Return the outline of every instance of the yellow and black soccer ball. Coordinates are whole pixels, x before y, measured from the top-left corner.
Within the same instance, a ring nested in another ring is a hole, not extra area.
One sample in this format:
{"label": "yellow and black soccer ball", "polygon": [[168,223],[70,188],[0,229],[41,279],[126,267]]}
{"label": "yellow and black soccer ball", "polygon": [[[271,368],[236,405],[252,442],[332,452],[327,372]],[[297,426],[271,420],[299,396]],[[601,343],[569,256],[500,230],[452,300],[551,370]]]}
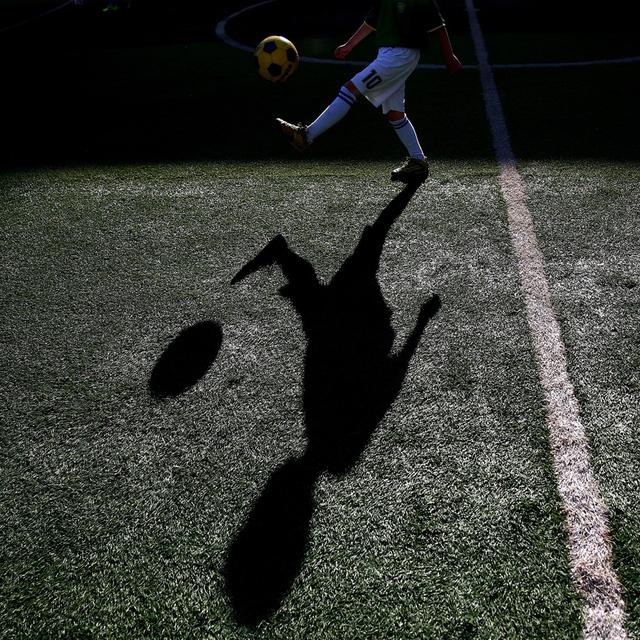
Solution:
{"label": "yellow and black soccer ball", "polygon": [[297,49],[292,42],[281,36],[273,35],[266,38],[260,42],[255,51],[255,58],[259,73],[266,80],[277,83],[286,81],[297,69],[299,62],[299,57]]}

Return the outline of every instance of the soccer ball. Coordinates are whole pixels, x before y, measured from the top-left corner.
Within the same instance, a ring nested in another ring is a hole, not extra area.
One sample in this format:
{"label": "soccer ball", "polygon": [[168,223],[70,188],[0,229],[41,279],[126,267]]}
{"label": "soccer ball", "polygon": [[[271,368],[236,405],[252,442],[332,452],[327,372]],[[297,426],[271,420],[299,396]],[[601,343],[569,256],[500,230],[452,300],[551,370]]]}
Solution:
{"label": "soccer ball", "polygon": [[299,56],[296,48],[291,41],[281,36],[274,35],[266,38],[260,42],[255,51],[255,58],[258,68],[259,74],[265,79],[272,82],[283,82],[287,80],[293,72],[297,69],[299,61]]}

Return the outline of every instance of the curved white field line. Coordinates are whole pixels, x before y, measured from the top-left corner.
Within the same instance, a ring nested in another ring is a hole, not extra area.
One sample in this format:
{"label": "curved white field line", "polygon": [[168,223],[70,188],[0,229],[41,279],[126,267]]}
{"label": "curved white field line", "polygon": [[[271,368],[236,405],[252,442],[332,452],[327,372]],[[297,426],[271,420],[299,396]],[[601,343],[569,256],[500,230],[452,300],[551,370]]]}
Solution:
{"label": "curved white field line", "polygon": [[0,33],[3,33],[14,30],[31,23],[56,12],[71,4],[72,4],[73,0],[67,0],[67,1],[55,7],[33,17],[2,28],[0,28]]}
{"label": "curved white field line", "polygon": [[607,508],[592,467],[590,448],[572,383],[569,376],[561,329],[553,308],[551,290],[545,274],[544,257],[539,246],[523,183],[512,147],[503,109],[473,0],[466,0],[469,23],[479,65],[481,83],[499,171],[499,182],[506,205],[511,240],[517,260],[521,287],[540,380],[545,395],[550,445],[558,491],[565,513],[570,564],[574,585],[583,599],[584,626],[583,631],[585,640],[626,640],[625,621],[625,605],[620,584],[613,565]]}
{"label": "curved white field line", "polygon": [[[626,64],[640,62],[640,56],[580,61],[521,63],[491,64],[493,69],[538,69],[595,66],[601,65]],[[227,34],[226,27],[230,21],[259,7],[273,3],[278,0],[265,0],[245,7],[221,20],[216,26],[215,32],[220,39],[233,48],[248,52],[253,52],[254,48],[241,43]],[[307,56],[301,56],[300,61],[318,64],[335,65],[366,66],[372,61],[349,60],[345,61]],[[418,64],[419,69],[444,69],[445,65],[433,64]],[[465,64],[464,69],[478,69],[480,65],[474,64]]]}

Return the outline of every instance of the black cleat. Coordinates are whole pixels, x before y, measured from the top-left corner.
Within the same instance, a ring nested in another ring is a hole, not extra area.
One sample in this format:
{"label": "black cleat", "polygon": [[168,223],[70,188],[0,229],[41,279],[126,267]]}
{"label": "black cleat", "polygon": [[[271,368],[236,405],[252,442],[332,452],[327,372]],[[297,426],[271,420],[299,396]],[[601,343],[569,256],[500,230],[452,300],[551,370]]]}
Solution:
{"label": "black cleat", "polygon": [[420,160],[413,158],[408,158],[404,165],[393,170],[391,174],[391,181],[399,181],[406,184],[413,183],[422,183],[429,177],[429,166],[427,160]]}

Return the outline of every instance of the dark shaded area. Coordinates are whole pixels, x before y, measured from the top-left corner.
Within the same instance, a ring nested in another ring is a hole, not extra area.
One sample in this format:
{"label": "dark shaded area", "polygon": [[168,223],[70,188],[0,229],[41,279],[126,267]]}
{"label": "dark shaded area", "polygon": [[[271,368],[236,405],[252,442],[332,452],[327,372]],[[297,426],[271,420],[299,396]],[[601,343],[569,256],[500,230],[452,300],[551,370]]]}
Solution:
{"label": "dark shaded area", "polygon": [[215,361],[222,343],[222,330],[218,323],[205,320],[182,331],[169,345],[159,358],[153,369],[149,382],[149,389],[152,395],[160,399],[179,395],[197,383],[207,372]]}
{"label": "dark shaded area", "polygon": [[299,572],[303,562],[309,534],[309,527],[314,508],[313,491],[318,475],[317,469],[305,458],[292,458],[277,469],[270,478],[229,550],[225,567],[226,587],[237,620],[240,624],[251,627],[268,617],[279,607]]}
{"label": "dark shaded area", "polygon": [[[339,84],[352,75],[355,68],[323,68],[304,64],[286,86],[273,87],[256,75],[251,56],[231,49],[218,40],[213,31],[218,20],[251,3],[247,0],[196,1],[135,0],[132,10],[103,15],[96,0],[86,9],[68,8],[18,29],[0,34],[0,70],[3,80],[4,131],[0,168],[9,169],[42,165],[200,160],[245,161],[292,157],[290,150],[269,127],[275,116],[304,121],[314,118],[334,96]],[[507,79],[526,86],[510,109],[517,114],[522,107],[534,113],[513,127],[525,142],[515,150],[523,158],[573,157],[638,158],[637,127],[630,132],[628,123],[635,121],[634,102],[628,98],[638,87],[637,65],[584,73],[585,80],[561,69],[562,92],[552,105],[545,72],[512,73]],[[426,83],[412,77],[408,87],[408,102],[414,123],[434,157],[492,158],[476,73],[470,70],[451,80],[445,73],[431,72]],[[549,33],[591,33],[594,41],[616,42],[633,25],[636,8],[631,2],[618,3],[604,29],[602,7],[573,0],[558,5],[500,0],[477,0],[483,29],[489,34],[540,33],[539,49]],[[348,36],[359,23],[370,0],[303,4],[286,0],[258,9],[230,25],[230,33],[251,46],[270,32],[286,33],[296,40],[336,43]],[[367,105],[359,105],[350,116],[340,135],[331,135],[313,148],[313,158],[396,158],[404,152],[379,115]],[[464,61],[473,61],[463,0],[441,0],[442,8]],[[34,14],[34,8],[0,4],[0,24],[7,25]],[[558,105],[574,117],[568,128],[548,116]],[[502,59],[510,59],[509,40],[499,42]],[[358,55],[371,57],[373,46],[365,41]],[[439,62],[438,46],[433,47],[428,60]],[[544,144],[540,141],[538,121],[544,122]],[[500,89],[508,99],[512,89],[500,82]],[[630,51],[636,46],[626,45],[612,52]],[[573,50],[570,57],[580,59],[582,54]],[[521,50],[514,57],[529,59]]]}
{"label": "dark shaded area", "polygon": [[[602,3],[591,0],[564,0],[560,3],[544,2],[537,0],[473,0],[482,20],[483,29],[490,33],[512,32],[519,33],[532,33],[552,31],[565,34],[589,32],[600,37],[606,19],[614,23],[606,26],[625,32],[635,31],[634,21],[639,12],[637,3],[627,0],[616,3],[613,20],[608,12],[603,11]],[[345,33],[358,26],[372,4],[372,0],[326,0],[320,4],[304,6],[297,0],[280,0],[276,3],[255,8],[250,19],[236,20],[230,27],[231,33],[242,40],[253,43],[262,31],[285,32],[293,37],[316,36]],[[438,0],[438,4],[447,22],[448,29],[454,34],[467,31],[468,25],[465,0]]]}
{"label": "dark shaded area", "polygon": [[[595,0],[562,0],[562,2],[553,2],[549,0],[474,0],[485,31],[491,33],[509,31],[521,33],[531,33],[550,31],[567,33],[588,32],[599,38],[607,28],[612,27],[616,30],[630,32],[635,29],[639,12],[636,0],[620,0],[609,5]],[[464,5],[464,0],[444,0],[462,9]]]}
{"label": "dark shaded area", "polygon": [[400,391],[411,359],[427,324],[441,306],[436,295],[423,304],[412,332],[398,352],[391,352],[395,333],[391,325],[391,312],[384,299],[377,278],[379,262],[387,233],[415,192],[417,185],[409,185],[394,199],[371,226],[366,227],[355,250],[327,285],[320,284],[311,264],[291,250],[282,236],[277,236],[233,278],[233,284],[268,264],[278,264],[288,282],[279,292],[290,300],[301,319],[307,339],[305,362],[303,403],[308,444],[303,456],[288,461],[273,473],[229,551],[225,572],[227,590],[237,618],[241,623],[251,626],[266,618],[279,606],[298,574],[303,561],[313,509],[314,483],[322,472],[343,475],[357,462],[378,425]]}

